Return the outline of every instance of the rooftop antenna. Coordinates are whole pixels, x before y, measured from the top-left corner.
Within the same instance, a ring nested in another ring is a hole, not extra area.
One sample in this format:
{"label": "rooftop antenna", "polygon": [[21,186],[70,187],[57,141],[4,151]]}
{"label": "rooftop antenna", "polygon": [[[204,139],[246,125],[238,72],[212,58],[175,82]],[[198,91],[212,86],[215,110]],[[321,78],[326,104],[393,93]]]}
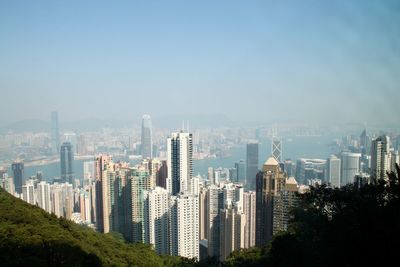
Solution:
{"label": "rooftop antenna", "polygon": [[189,133],[190,132],[189,129],[189,120],[187,120],[187,132]]}

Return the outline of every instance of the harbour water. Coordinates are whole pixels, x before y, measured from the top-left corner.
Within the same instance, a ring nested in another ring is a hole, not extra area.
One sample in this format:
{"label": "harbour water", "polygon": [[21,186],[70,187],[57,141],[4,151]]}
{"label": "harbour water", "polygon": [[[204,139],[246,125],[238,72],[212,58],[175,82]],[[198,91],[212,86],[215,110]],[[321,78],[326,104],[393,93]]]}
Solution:
{"label": "harbour water", "polygon": [[[319,158],[326,159],[333,153],[337,153],[336,148],[331,145],[334,137],[330,136],[302,136],[300,137],[285,137],[282,141],[283,158],[295,160],[298,158]],[[212,167],[216,168],[220,167],[225,168],[233,168],[235,163],[242,159],[242,160],[246,161],[246,144],[231,149],[228,157],[214,158],[199,160],[194,160],[193,171],[194,175],[199,175],[206,176],[207,174],[208,167]],[[58,162],[37,166],[31,166],[25,167],[25,177],[35,176],[38,171],[43,172],[43,179],[47,181],[52,181],[54,177],[60,177],[60,166],[59,162]],[[259,147],[259,167],[261,168],[262,165],[271,154],[271,145],[270,140],[267,139],[262,141]],[[75,160],[74,165],[75,176],[79,178],[83,177],[83,162],[86,160]],[[11,170],[9,170],[9,175],[12,175]]]}

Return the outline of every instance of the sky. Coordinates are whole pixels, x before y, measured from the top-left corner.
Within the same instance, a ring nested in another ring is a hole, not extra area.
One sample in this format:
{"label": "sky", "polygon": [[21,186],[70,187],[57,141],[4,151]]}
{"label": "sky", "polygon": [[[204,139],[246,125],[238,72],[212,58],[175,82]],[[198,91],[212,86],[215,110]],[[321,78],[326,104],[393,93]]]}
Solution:
{"label": "sky", "polygon": [[51,111],[58,110],[60,118],[71,121],[92,118],[114,120],[132,120],[148,114],[154,117],[222,114],[235,121],[279,121],[382,124],[400,125],[400,2],[395,0],[289,1],[285,0],[243,1],[5,1],[0,1],[0,124],[27,119],[49,119]]}

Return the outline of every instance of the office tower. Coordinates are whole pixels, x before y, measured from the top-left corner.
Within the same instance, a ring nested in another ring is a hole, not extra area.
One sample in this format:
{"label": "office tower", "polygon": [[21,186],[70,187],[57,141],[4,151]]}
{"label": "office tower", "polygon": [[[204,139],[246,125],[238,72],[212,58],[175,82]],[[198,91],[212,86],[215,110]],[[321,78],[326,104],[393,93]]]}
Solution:
{"label": "office tower", "polygon": [[95,161],[86,161],[84,162],[83,163],[83,185],[90,185],[94,180],[95,182],[96,169],[96,165]]}
{"label": "office tower", "polygon": [[273,202],[273,235],[283,231],[287,231],[290,217],[290,210],[298,205],[298,198],[297,194],[298,190],[298,185],[294,177],[290,177],[285,180],[285,185],[280,189],[274,197]]}
{"label": "office tower", "polygon": [[24,173],[24,163],[22,162],[17,161],[12,164],[12,168],[14,181],[15,191],[16,193],[21,194],[22,192],[22,185],[24,181],[24,177],[23,179]]}
{"label": "office tower", "polygon": [[61,174],[61,180],[64,182],[68,182],[72,184],[74,184],[74,177],[73,166],[74,160],[73,147],[71,143],[69,142],[65,142],[61,145],[60,154]]}
{"label": "office tower", "polygon": [[244,244],[244,238],[246,219],[245,215],[237,210],[236,208],[232,207],[221,210],[220,219],[220,261],[223,263],[233,250],[238,250],[245,247]]}
{"label": "office tower", "polygon": [[3,174],[0,178],[0,187],[2,188],[12,195],[16,194],[15,193],[15,189],[14,182],[12,177],[9,177],[7,173],[3,173]]}
{"label": "office tower", "polygon": [[145,114],[142,118],[141,138],[141,145],[142,157],[143,159],[148,158],[152,158],[152,150],[153,146],[152,141],[152,128],[151,119],[150,115]]}
{"label": "office tower", "polygon": [[332,187],[340,187],[341,183],[340,184],[341,179],[341,175],[340,177],[341,171],[341,160],[334,155],[330,155],[332,156],[327,160],[327,179],[329,183]]}
{"label": "office tower", "polygon": [[207,195],[208,209],[208,235],[207,233],[208,239],[208,255],[211,257],[220,257],[220,210],[223,209],[223,191],[219,187],[215,185],[211,185],[208,189]]}
{"label": "office tower", "polygon": [[101,155],[96,158],[95,164],[96,172],[95,178],[96,176],[95,188],[96,212],[96,227],[99,232],[107,233],[110,231],[109,222],[109,208],[107,199],[109,196],[109,183],[107,179],[107,170],[112,163],[111,156]]}
{"label": "office tower", "polygon": [[271,142],[271,153],[272,157],[280,163],[282,162],[282,142],[281,138],[274,136],[273,135]]}
{"label": "office tower", "polygon": [[209,205],[207,197],[208,195],[208,190],[205,186],[200,189],[199,198],[199,221],[200,219],[199,230],[200,240],[208,239],[208,228],[209,222],[208,217],[209,209]]}
{"label": "office tower", "polygon": [[307,185],[309,181],[309,180],[313,180],[317,179],[324,180],[324,174],[326,167],[326,160],[320,159],[307,159],[301,158],[297,160],[296,165],[296,170],[295,177],[299,184],[303,184]]}
{"label": "office tower", "polygon": [[341,181],[341,186],[345,186],[347,184],[354,183],[354,179],[355,175],[359,172],[360,160],[361,154],[359,153],[342,152],[341,155],[341,173],[340,177]]}
{"label": "office tower", "polygon": [[251,190],[255,190],[256,176],[258,171],[258,167],[259,161],[258,156],[259,144],[257,143],[248,143],[246,151],[247,151],[246,172],[246,183],[247,189]]}
{"label": "office tower", "polygon": [[181,192],[188,192],[190,189],[190,185],[192,177],[193,170],[193,166],[192,157],[193,153],[192,134],[183,132],[173,133],[167,142],[168,160],[167,158],[168,166],[168,175],[170,186],[168,185],[168,189],[172,195],[176,195]]}
{"label": "office tower", "polygon": [[390,140],[388,136],[384,135],[372,140],[371,147],[371,176],[372,176],[378,179],[385,179],[386,177],[386,172],[390,169],[389,154]]}
{"label": "office tower", "polygon": [[247,248],[253,247],[255,246],[256,224],[256,192],[254,191],[250,191],[248,192],[244,192],[243,199],[243,211],[246,217],[246,222],[244,232],[244,247]]}
{"label": "office tower", "polygon": [[60,140],[59,127],[58,116],[58,112],[54,111],[51,114],[51,146],[53,154],[55,154],[59,153],[60,149],[59,138]]}
{"label": "office tower", "polygon": [[34,186],[33,180],[27,180],[25,184],[25,185],[22,186],[22,199],[26,202],[33,205],[36,205],[35,191]]}
{"label": "office tower", "polygon": [[156,186],[158,186],[167,189],[167,184],[168,170],[167,161],[163,160],[160,167],[157,172],[156,182]]}
{"label": "office tower", "polygon": [[170,207],[170,247],[171,255],[199,259],[199,219],[198,208],[199,210],[198,196],[189,195],[184,193],[176,196],[171,196]]}
{"label": "office tower", "polygon": [[50,193],[50,184],[44,181],[41,182],[37,184],[37,200],[38,206],[46,211],[46,212],[51,213]]}
{"label": "office tower", "polygon": [[275,158],[271,157],[263,164],[263,170],[257,174],[256,199],[256,246],[264,246],[271,240],[273,232],[273,204],[274,198],[283,188],[285,184],[286,175],[280,168],[278,163]]}
{"label": "office tower", "polygon": [[[246,182],[246,165],[244,161],[242,160],[238,161],[240,162],[235,163],[236,175],[236,182],[242,183],[245,184]],[[258,163],[258,160],[257,161]]]}
{"label": "office tower", "polygon": [[170,252],[169,228],[170,230],[169,221],[169,194],[167,190],[161,187],[157,187],[149,191],[145,191],[144,194],[145,203],[144,206],[144,216],[145,242],[153,245],[156,252],[160,255],[168,255]]}

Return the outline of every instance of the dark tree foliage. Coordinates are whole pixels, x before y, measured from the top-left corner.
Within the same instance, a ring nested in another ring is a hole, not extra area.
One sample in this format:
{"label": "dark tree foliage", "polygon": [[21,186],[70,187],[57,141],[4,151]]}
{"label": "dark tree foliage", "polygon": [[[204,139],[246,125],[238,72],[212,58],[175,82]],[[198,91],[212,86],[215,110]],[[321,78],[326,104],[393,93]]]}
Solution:
{"label": "dark tree foliage", "polygon": [[[293,211],[294,218],[291,222],[288,232],[276,236],[261,256],[254,256],[260,260],[251,266],[387,266],[398,265],[397,254],[400,248],[400,168],[396,165],[396,172],[388,173],[386,180],[377,180],[373,179],[371,183],[360,186],[356,185],[351,185],[338,189],[325,186],[312,187],[308,193],[301,195],[300,206]],[[232,266],[245,265],[251,257],[252,251],[234,252],[227,261]]]}

